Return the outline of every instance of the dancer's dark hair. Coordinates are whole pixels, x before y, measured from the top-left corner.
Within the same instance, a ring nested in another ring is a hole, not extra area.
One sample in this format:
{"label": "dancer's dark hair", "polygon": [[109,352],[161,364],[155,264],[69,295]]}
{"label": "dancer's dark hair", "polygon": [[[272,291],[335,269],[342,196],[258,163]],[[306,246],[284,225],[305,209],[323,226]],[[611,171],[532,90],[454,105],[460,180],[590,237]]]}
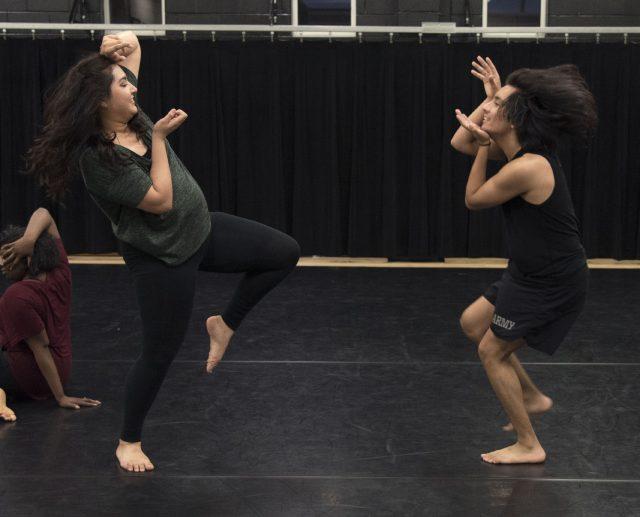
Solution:
{"label": "dancer's dark hair", "polygon": [[[41,134],[36,138],[26,157],[27,165],[26,173],[32,175],[46,190],[49,196],[58,200],[62,198],[72,178],[79,170],[79,160],[86,147],[94,147],[105,161],[115,166],[122,158],[117,155],[113,142],[115,135],[106,135],[102,126],[100,115],[100,103],[108,99],[113,78],[112,69],[115,64],[104,56],[94,53],[82,59],[66,72],[45,98],[44,123]],[[137,113],[127,124],[142,140],[145,131],[144,123]]]}
{"label": "dancer's dark hair", "polygon": [[567,64],[544,69],[523,68],[515,71],[508,76],[506,83],[518,89],[506,99],[502,109],[507,120],[514,125],[519,141],[523,149],[554,148],[560,134],[568,134],[585,143],[593,136],[598,121],[596,103],[584,79],[575,65]]}

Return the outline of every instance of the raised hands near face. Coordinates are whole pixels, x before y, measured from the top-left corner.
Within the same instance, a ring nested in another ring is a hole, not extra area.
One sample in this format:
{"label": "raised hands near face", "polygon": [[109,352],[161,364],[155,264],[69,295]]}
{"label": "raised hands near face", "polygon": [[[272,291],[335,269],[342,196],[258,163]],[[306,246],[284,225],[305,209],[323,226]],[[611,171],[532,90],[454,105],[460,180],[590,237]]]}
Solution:
{"label": "raised hands near face", "polygon": [[455,110],[456,117],[461,125],[463,127],[469,131],[480,145],[489,145],[491,141],[490,135],[479,126],[471,120],[464,114],[458,109]]}
{"label": "raised hands near face", "polygon": [[30,257],[33,253],[34,247],[34,243],[28,240],[23,237],[13,242],[0,247],[0,262],[2,263],[3,269],[11,270],[25,257]]}
{"label": "raised hands near face", "polygon": [[105,35],[103,38],[100,49],[100,54],[106,57],[115,63],[123,62],[129,54],[134,50],[131,44],[123,42],[117,35]]}
{"label": "raised hands near face", "polygon": [[473,68],[470,73],[479,79],[483,82],[486,94],[488,99],[492,99],[496,93],[501,87],[501,83],[500,76],[495,66],[489,57],[485,59],[479,56],[472,63]]}
{"label": "raised hands near face", "polygon": [[174,131],[187,119],[188,115],[183,110],[177,109],[171,109],[166,115],[155,123],[153,131],[164,138]]}

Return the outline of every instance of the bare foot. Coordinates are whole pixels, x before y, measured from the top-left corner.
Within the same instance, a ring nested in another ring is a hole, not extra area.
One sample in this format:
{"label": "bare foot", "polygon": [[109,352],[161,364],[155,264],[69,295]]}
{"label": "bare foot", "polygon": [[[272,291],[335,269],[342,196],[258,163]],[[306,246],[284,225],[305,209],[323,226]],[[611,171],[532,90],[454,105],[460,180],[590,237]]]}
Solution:
{"label": "bare foot", "polygon": [[0,387],[0,419],[1,419],[7,422],[13,422],[17,420],[17,418],[13,410],[9,408],[6,404],[6,394],[4,390]]}
{"label": "bare foot", "polygon": [[232,329],[227,326],[221,316],[211,316],[206,321],[206,328],[210,338],[210,350],[206,365],[206,369],[207,373],[212,373],[213,369],[215,368],[222,358],[234,333]]}
{"label": "bare foot", "polygon": [[143,452],[141,446],[141,442],[130,443],[120,440],[116,451],[116,455],[120,464],[120,467],[130,472],[142,472],[154,470],[154,466],[149,459]]}
{"label": "bare foot", "polygon": [[510,446],[503,449],[480,455],[483,461],[494,464],[525,464],[540,463],[544,462],[546,458],[546,454],[544,450],[538,442],[532,447],[526,447],[519,443]]}
{"label": "bare foot", "polygon": [[[553,401],[550,397],[540,394],[534,397],[524,400],[525,409],[529,415],[539,415],[544,413],[548,411],[553,407]],[[508,423],[502,427],[503,431],[512,432],[514,429],[512,424]]]}

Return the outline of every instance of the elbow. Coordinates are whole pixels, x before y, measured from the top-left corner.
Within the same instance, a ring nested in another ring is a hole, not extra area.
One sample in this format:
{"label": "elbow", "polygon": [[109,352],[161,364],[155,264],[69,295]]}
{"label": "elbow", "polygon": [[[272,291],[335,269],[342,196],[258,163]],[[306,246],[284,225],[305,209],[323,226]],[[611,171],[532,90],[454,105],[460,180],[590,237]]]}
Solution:
{"label": "elbow", "polygon": [[48,341],[33,341],[27,340],[26,342],[28,347],[35,356],[39,355],[46,350],[49,346]]}
{"label": "elbow", "polygon": [[172,192],[159,192],[152,186],[141,202],[135,207],[141,210],[156,215],[161,215],[173,210],[173,197]]}
{"label": "elbow", "polygon": [[161,214],[165,214],[169,212],[173,209],[173,205],[172,200],[169,200],[169,201],[162,205]]}
{"label": "elbow", "polygon": [[172,199],[167,199],[155,206],[151,212],[157,215],[163,215],[167,213],[173,209],[173,204]]}
{"label": "elbow", "polygon": [[173,207],[172,202],[166,202],[148,208],[143,210],[151,213],[155,215],[163,215],[171,211]]}
{"label": "elbow", "polygon": [[138,39],[136,35],[133,31],[129,30],[119,33],[118,35],[121,39],[125,39],[129,41],[136,42],[138,42]]}
{"label": "elbow", "polygon": [[49,210],[43,207],[39,207],[34,213],[33,216],[36,216],[40,221],[44,222],[47,226],[47,228],[51,226],[55,222]]}
{"label": "elbow", "polygon": [[133,31],[125,31],[116,34],[124,43],[129,43],[132,47],[131,52],[139,48],[139,41],[136,35]]}
{"label": "elbow", "polygon": [[465,197],[465,205],[467,209],[473,211],[478,210],[481,208],[469,197]]}
{"label": "elbow", "polygon": [[454,135],[450,142],[452,148],[462,154],[471,156],[475,156],[476,152],[468,143],[457,140]]}
{"label": "elbow", "polygon": [[164,198],[162,203],[161,204],[161,209],[160,214],[164,214],[172,210],[173,208],[173,193],[169,192],[167,196]]}

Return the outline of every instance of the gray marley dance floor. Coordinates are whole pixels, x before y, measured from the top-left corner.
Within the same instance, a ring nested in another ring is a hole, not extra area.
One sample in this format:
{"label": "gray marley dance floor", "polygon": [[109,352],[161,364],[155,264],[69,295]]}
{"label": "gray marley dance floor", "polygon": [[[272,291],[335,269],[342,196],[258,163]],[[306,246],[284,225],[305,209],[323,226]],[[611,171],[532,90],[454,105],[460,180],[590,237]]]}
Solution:
{"label": "gray marley dance floor", "polygon": [[640,274],[636,271],[593,270],[587,307],[558,353],[552,358],[530,350],[519,355],[536,383],[556,401],[552,411],[533,423],[549,458],[543,466],[495,466],[482,463],[479,454],[510,444],[513,438],[499,428],[506,421],[471,344],[466,342],[458,327],[458,314],[502,273],[498,270],[299,268],[251,313],[213,376],[203,374],[208,345],[203,318],[221,310],[239,277],[202,273],[189,334],[147,419],[142,443],[157,467],[153,473],[133,474],[120,470],[113,455],[120,424],[124,378],[139,350],[140,322],[128,272],[120,266],[74,266],[73,338],[74,367],[69,394],[100,398],[103,407],[78,411],[59,409],[54,402],[15,404],[18,422],[0,425],[0,516],[136,515],[255,515],[278,516],[354,515],[418,515],[607,516],[640,515]]}

